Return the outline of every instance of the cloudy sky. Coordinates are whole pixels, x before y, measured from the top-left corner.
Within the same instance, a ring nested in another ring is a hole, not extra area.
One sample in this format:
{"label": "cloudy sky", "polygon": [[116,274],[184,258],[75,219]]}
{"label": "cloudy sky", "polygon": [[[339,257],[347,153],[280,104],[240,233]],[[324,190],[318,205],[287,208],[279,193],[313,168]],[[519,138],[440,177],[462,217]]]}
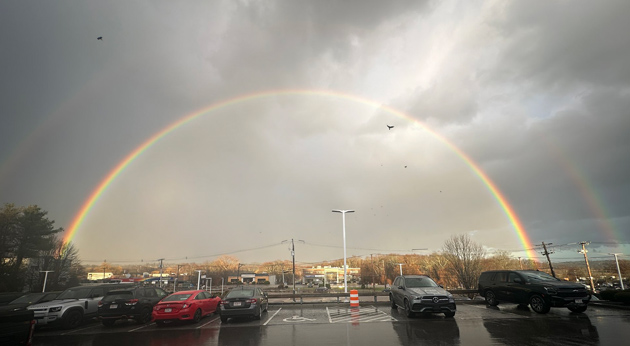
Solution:
{"label": "cloudy sky", "polygon": [[[578,241],[590,241],[590,256],[612,258],[608,252],[630,253],[630,34],[628,1],[409,1],[1,1],[0,7],[0,204],[40,205],[59,226],[68,230],[93,192],[123,160],[157,134],[193,113],[200,115],[166,133],[127,164],[95,201],[73,239],[84,261],[151,261],[157,259],[210,261],[220,254],[231,254],[246,263],[291,258],[285,240],[296,239],[296,261],[304,263],[343,258],[342,217],[331,209],[354,209],[346,218],[348,256],[395,252],[424,253],[439,251],[450,235],[467,234],[491,251],[502,249],[526,257],[516,228],[487,184],[494,184],[514,211],[533,243],[573,244],[557,248],[556,259],[577,258]],[[485,183],[472,167],[480,169],[490,179]]]}

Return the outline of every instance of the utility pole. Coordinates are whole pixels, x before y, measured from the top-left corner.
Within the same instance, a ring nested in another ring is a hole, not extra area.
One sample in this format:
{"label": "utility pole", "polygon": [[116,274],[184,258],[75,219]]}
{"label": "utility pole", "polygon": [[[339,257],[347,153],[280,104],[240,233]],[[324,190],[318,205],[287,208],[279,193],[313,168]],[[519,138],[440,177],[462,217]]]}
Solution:
{"label": "utility pole", "polygon": [[617,268],[619,278],[620,282],[621,290],[622,290],[626,289],[624,288],[623,279],[621,274],[617,256],[621,254],[618,253],[612,253],[609,255],[613,255],[615,258],[615,260]]}
{"label": "utility pole", "polygon": [[292,271],[293,291],[293,298],[294,302],[296,301],[295,296],[296,292],[295,275],[295,254],[294,241],[292,237],[291,241],[292,249],[291,247],[292,263]]}
{"label": "utility pole", "polygon": [[587,255],[587,251],[585,247],[585,245],[587,245],[590,243],[588,242],[583,242],[585,241],[579,243],[582,245],[582,249],[581,251],[577,251],[583,253],[585,260],[588,272],[591,288],[591,292],[594,292],[594,287],[591,270],[588,260]]}
{"label": "utility pole", "polygon": [[157,260],[160,261],[160,266],[159,264],[160,272],[159,287],[162,288],[162,280],[163,266],[163,262],[164,258],[159,259]]}
{"label": "utility pole", "polygon": [[[295,273],[295,253],[294,240],[292,237],[291,242],[291,248],[288,249],[291,251],[292,261],[292,271],[293,279],[292,277],[293,285],[293,295],[294,295],[293,299],[294,303],[296,301],[295,296],[296,292]],[[286,240],[281,242],[281,243],[288,242],[288,240]],[[305,242],[302,240],[296,240],[299,241],[303,243]]]}
{"label": "utility pole", "polygon": [[523,270],[523,268],[521,260],[522,257],[518,257],[520,269]]}
{"label": "utility pole", "polygon": [[177,275],[175,279],[174,287],[173,288],[173,292],[176,292],[176,286],[179,279],[180,266],[181,267],[184,265],[179,265],[178,263],[177,268]]}
{"label": "utility pole", "polygon": [[547,249],[546,245],[550,245],[554,244],[552,243],[545,244],[543,241],[542,244],[544,250],[541,254],[545,255],[548,261],[551,272],[553,277],[556,278],[555,272],[554,272],[551,261],[549,255],[550,254],[554,252],[553,249],[550,253]]}

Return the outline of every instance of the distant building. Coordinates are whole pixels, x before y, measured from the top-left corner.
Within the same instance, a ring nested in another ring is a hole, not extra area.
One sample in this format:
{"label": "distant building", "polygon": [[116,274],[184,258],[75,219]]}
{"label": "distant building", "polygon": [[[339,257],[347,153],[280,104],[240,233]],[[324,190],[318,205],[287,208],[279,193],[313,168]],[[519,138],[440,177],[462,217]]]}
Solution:
{"label": "distant building", "polygon": [[234,274],[228,276],[228,283],[238,283],[239,281],[246,284],[256,283],[259,284],[264,284],[265,282],[269,282],[271,286],[276,284],[275,276],[264,273],[259,274],[257,273],[240,273],[240,281],[238,275]]}
{"label": "distant building", "polygon": [[[343,283],[344,279],[344,271],[343,267],[321,266],[317,266],[315,267],[302,269],[304,283],[306,284],[310,283],[323,284],[333,283],[334,284]],[[348,267],[347,272],[348,276],[347,281],[350,282],[360,280],[361,268],[352,268]]]}
{"label": "distant building", "polygon": [[92,273],[88,273],[87,276],[87,280],[94,281],[108,279],[113,277],[113,273],[109,272],[94,272]]}

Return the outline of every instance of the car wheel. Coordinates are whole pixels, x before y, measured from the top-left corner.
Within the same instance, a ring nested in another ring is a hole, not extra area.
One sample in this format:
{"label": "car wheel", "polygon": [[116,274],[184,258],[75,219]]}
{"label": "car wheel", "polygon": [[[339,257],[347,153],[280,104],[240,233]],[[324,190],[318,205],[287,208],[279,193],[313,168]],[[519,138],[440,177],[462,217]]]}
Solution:
{"label": "car wheel", "polygon": [[414,313],[412,311],[410,302],[407,300],[404,301],[405,312],[406,316],[410,318],[413,317]]}
{"label": "car wheel", "polygon": [[269,303],[265,304],[265,307],[263,311],[266,312],[268,311],[268,304]]}
{"label": "car wheel", "polygon": [[221,322],[223,323],[227,323],[228,319],[228,317],[224,316],[220,316]]}
{"label": "car wheel", "polygon": [[491,306],[497,306],[499,302],[497,300],[495,295],[493,291],[488,290],[487,292],[486,290],[485,297],[486,303]]}
{"label": "car wheel", "polygon": [[258,314],[256,315],[254,315],[254,319],[259,320],[261,319],[262,309],[262,307],[259,307],[258,310]]}
{"label": "car wheel", "polygon": [[152,310],[148,308],[144,307],[146,308],[143,308],[140,314],[136,319],[139,324],[145,324],[151,321],[152,315]]}
{"label": "car wheel", "polygon": [[390,297],[391,307],[393,309],[397,309],[397,306],[394,300],[393,295],[389,294],[391,295],[388,297]]}
{"label": "car wheel", "polygon": [[67,312],[63,315],[62,321],[64,330],[65,329],[70,329],[78,327],[81,323],[83,318],[83,314],[81,311],[77,310],[71,310]]}
{"label": "car wheel", "polygon": [[455,316],[455,312],[445,312],[444,314],[446,318],[453,318]]}
{"label": "car wheel", "polygon": [[543,314],[549,312],[550,308],[550,307],[540,295],[532,295],[529,300],[530,306],[536,313]]}
{"label": "car wheel", "polygon": [[201,309],[197,309],[193,317],[193,323],[197,323],[201,320],[202,316],[202,312]]}
{"label": "car wheel", "polygon": [[115,320],[111,319],[104,319],[103,318],[102,323],[105,327],[110,327],[114,325],[115,324]]}
{"label": "car wheel", "polygon": [[587,306],[586,305],[584,306],[569,306],[568,309],[573,312],[578,313],[582,313],[586,311],[587,310]]}

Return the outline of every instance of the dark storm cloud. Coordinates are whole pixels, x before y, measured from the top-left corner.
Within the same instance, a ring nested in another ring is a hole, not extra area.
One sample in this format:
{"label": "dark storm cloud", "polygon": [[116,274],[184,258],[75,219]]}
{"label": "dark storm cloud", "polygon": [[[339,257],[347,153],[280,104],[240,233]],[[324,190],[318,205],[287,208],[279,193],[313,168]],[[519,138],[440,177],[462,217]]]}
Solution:
{"label": "dark storm cloud", "polygon": [[[404,244],[438,249],[449,234],[469,233],[490,248],[518,248],[516,234],[490,193],[457,155],[416,124],[377,108],[343,98],[345,92],[405,111],[463,150],[495,181],[522,219],[533,241],[573,241],[602,239],[611,223],[621,235],[628,226],[628,148],[628,44],[625,2],[590,3],[359,1],[191,2],[71,3],[2,2],[0,14],[0,44],[8,49],[0,56],[2,67],[0,115],[1,202],[38,203],[66,228],[88,195],[115,165],[152,135],[186,115],[232,97],[269,89],[330,89],[331,95],[280,95],[244,100],[204,115],[167,135],[144,152],[112,183],[91,211],[76,239],[82,250],[102,257],[107,237],[118,236],[139,242],[154,234],[143,256],[221,253],[210,241],[176,245],[160,240],[175,231],[189,238],[230,237],[262,244],[293,238],[334,245],[341,243],[339,215],[330,213],[331,208],[354,208],[358,212],[349,217],[349,239],[356,247],[398,249]],[[306,248],[301,258],[315,260],[341,257],[338,249]],[[287,251],[271,249],[268,253],[239,253],[245,261],[282,258]],[[135,259],[133,246],[118,252],[120,258]],[[602,222],[592,203],[600,203],[608,218]],[[230,250],[240,247],[228,241]]]}

